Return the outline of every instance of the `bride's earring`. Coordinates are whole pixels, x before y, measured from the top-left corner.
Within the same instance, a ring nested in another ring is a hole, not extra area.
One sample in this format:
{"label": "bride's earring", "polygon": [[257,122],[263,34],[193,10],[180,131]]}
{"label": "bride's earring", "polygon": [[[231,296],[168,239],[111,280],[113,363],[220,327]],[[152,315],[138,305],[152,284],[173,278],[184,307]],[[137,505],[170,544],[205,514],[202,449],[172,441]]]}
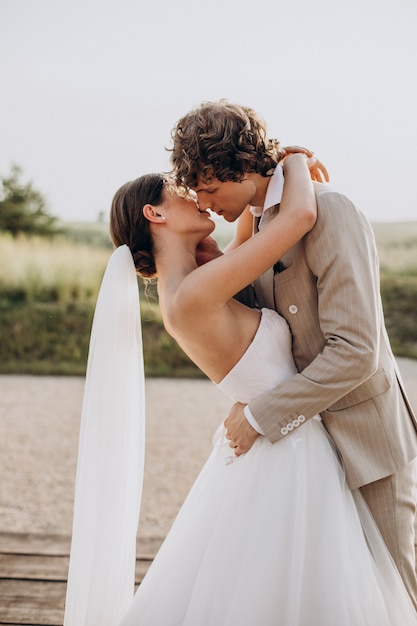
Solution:
{"label": "bride's earring", "polygon": [[166,216],[157,213],[155,209],[152,205],[148,203],[148,204],[144,205],[143,210],[143,214],[145,218],[151,222],[158,223],[162,221],[166,221]]}

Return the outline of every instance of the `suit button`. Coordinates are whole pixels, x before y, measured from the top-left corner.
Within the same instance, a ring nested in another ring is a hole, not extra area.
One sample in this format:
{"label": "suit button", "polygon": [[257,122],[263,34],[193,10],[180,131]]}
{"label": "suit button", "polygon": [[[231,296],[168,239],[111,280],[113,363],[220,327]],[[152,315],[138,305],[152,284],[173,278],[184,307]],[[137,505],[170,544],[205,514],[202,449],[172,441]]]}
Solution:
{"label": "suit button", "polygon": [[305,422],[305,418],[306,419],[304,415],[299,415],[298,417],[298,421],[301,423]]}
{"label": "suit button", "polygon": [[298,310],[298,307],[294,304],[293,304],[288,307],[289,312],[294,315],[297,314]]}
{"label": "suit button", "polygon": [[281,434],[283,435],[287,435],[288,433],[288,431],[287,426],[286,428],[285,426],[281,428]]}
{"label": "suit button", "polygon": [[292,422],[293,426],[296,428],[300,426],[300,422],[299,419],[295,418]]}
{"label": "suit button", "polygon": [[287,429],[288,431],[292,431],[294,428],[294,426],[291,422],[287,424]]}

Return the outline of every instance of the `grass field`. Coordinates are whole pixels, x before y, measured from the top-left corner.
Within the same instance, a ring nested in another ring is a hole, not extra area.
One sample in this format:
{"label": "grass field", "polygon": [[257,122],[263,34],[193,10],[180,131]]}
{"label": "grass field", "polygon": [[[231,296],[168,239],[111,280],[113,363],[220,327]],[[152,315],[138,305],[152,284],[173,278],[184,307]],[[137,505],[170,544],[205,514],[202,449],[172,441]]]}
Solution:
{"label": "grass field", "polygon": [[387,271],[397,273],[402,273],[417,276],[417,221],[415,222],[383,223],[374,223],[373,226],[379,254],[382,272]]}
{"label": "grass field", "polygon": [[[16,239],[0,233],[0,373],[84,374],[88,350],[88,342],[95,302],[103,273],[111,251],[106,224],[65,224],[65,234],[53,239],[20,237]],[[397,355],[417,358],[417,222],[373,224],[381,262],[381,289],[387,325],[394,351]],[[141,299],[146,368],[149,376],[195,376],[199,373],[164,330],[158,308],[154,287],[150,289],[150,295],[145,295],[140,281],[142,295]],[[230,232],[220,227],[218,238],[222,246],[230,239]]]}

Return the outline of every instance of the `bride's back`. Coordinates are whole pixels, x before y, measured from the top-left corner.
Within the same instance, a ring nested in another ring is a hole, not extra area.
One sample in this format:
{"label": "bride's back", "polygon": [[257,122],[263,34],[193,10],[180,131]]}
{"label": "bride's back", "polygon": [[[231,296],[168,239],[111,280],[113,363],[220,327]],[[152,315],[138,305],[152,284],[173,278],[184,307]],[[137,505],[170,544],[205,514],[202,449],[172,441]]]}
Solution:
{"label": "bride's back", "polygon": [[260,311],[248,307],[233,299],[225,304],[219,304],[214,300],[209,303],[203,301],[199,302],[198,297],[189,303],[186,298],[166,303],[162,302],[161,310],[166,330],[177,342],[193,362],[212,380],[218,384],[243,355],[253,339],[258,328],[261,316]]}

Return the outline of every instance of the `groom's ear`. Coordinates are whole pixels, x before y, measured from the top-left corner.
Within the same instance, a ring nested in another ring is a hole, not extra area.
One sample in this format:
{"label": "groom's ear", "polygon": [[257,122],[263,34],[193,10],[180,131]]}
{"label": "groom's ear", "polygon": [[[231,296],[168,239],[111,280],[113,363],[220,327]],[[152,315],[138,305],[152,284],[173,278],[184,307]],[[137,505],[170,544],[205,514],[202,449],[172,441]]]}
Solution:
{"label": "groom's ear", "polygon": [[151,222],[155,223],[159,223],[165,221],[165,217],[159,213],[157,211],[155,207],[150,204],[146,204],[143,208],[143,214],[145,218]]}

